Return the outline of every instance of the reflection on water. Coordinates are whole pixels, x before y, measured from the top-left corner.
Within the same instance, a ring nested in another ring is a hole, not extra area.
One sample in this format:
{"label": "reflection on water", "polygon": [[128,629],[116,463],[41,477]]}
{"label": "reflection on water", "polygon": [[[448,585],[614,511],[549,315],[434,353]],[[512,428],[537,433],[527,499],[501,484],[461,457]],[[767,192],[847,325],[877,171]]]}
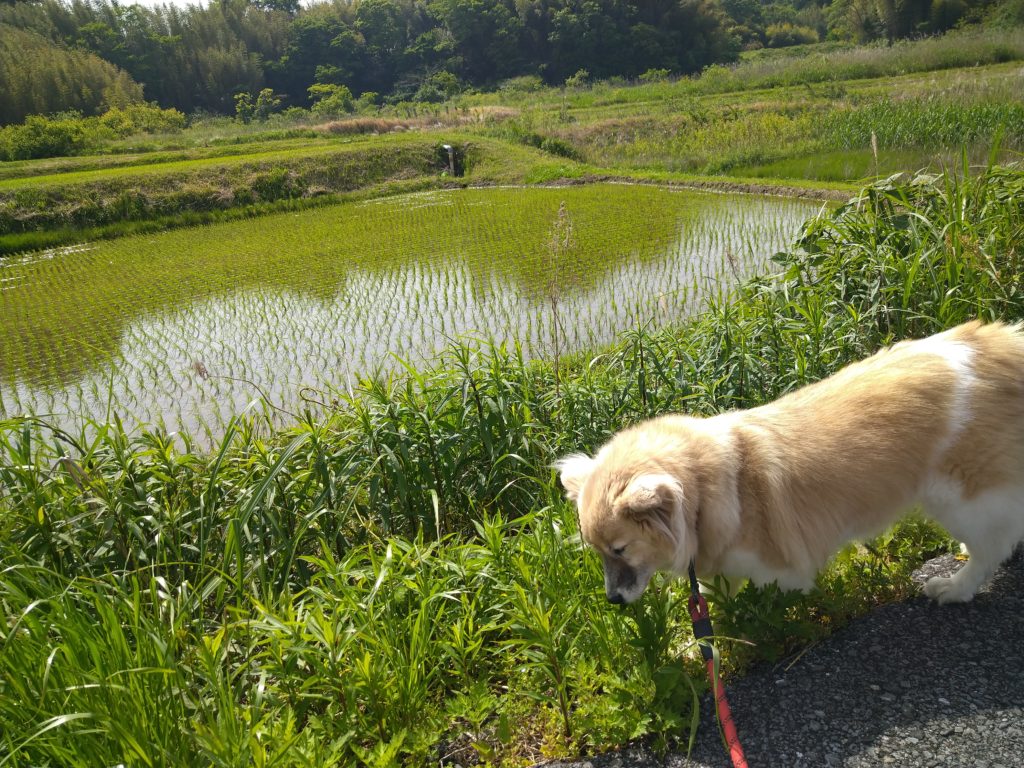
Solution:
{"label": "reflection on water", "polygon": [[[552,350],[551,297],[557,292],[566,348],[601,346],[638,321],[668,323],[693,311],[701,297],[735,280],[738,273],[762,269],[767,257],[790,242],[802,222],[817,210],[818,204],[781,199],[660,192],[688,197],[673,219],[649,228],[660,240],[647,249],[627,242],[597,264],[577,259],[555,264],[542,250],[523,248],[514,226],[481,194],[467,201],[486,224],[474,243],[477,253],[467,256],[455,237],[445,238],[446,222],[438,217],[437,257],[344,264],[343,278],[321,282],[322,291],[301,290],[265,280],[213,293],[192,290],[193,298],[136,315],[122,297],[114,313],[92,315],[85,305],[75,318],[107,346],[76,367],[59,365],[46,357],[75,354],[52,340],[52,330],[1,348],[38,358],[0,361],[0,414],[43,413],[66,428],[86,419],[103,421],[116,412],[127,424],[142,421],[213,438],[230,417],[262,394],[285,409],[298,409],[302,387],[347,390],[356,376],[396,367],[395,355],[414,364],[429,360],[452,339],[465,335],[520,343],[529,356],[543,356]],[[457,193],[371,203],[365,207],[451,207]],[[307,260],[299,268],[336,273],[341,265]],[[33,275],[0,273],[0,292],[7,284],[30,279]],[[610,241],[612,234],[580,232],[580,240]],[[170,288],[146,284],[147,294]],[[572,208],[571,189],[560,192]],[[608,194],[630,194],[621,187]],[[20,328],[39,329],[27,321]]]}

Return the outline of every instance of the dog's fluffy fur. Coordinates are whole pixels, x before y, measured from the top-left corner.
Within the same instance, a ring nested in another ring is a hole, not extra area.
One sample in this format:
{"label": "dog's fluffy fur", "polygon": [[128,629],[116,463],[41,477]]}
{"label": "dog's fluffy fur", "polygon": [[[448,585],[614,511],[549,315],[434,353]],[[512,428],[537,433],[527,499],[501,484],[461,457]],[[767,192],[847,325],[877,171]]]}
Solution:
{"label": "dog's fluffy fur", "polygon": [[878,534],[916,504],[967,546],[970,561],[953,577],[929,579],[924,592],[941,602],[968,601],[1024,537],[1024,334],[1020,326],[972,322],[922,340],[903,342],[765,406],[703,419],[674,414],[651,420],[617,434],[592,457],[573,455],[558,462],[562,484],[578,505],[582,535],[603,556],[607,597],[615,603],[637,600],[656,570],[684,573],[692,558],[701,577],[718,574],[799,589],[808,588],[831,556],[848,541]]}

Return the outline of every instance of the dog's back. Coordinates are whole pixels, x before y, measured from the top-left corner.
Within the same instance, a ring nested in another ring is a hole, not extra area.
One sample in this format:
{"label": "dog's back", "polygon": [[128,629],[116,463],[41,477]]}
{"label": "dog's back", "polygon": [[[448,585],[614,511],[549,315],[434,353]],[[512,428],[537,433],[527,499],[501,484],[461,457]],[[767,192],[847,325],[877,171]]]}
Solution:
{"label": "dog's back", "polygon": [[[941,601],[968,600],[1024,536],[1024,337],[1020,326],[972,322],[926,339],[903,342],[765,406],[706,419],[671,415],[640,424],[617,435],[592,459],[572,456],[561,464],[563,484],[579,504],[584,537],[613,560],[620,549],[632,572],[645,575],[655,568],[683,569],[692,556],[705,575],[719,572],[762,582],[776,580],[784,587],[807,587],[827,560],[846,540],[878,534],[916,503],[968,545],[972,559],[953,579],[930,580],[925,591]],[[644,585],[630,588],[627,597],[634,600]]]}

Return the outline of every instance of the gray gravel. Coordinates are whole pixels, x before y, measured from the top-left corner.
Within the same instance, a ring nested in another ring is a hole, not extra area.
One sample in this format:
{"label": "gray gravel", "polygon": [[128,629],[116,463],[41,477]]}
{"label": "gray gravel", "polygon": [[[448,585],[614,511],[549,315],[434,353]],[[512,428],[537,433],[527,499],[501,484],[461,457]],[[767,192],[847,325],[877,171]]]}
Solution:
{"label": "gray gravel", "polygon": [[[1024,559],[1020,551],[969,604],[939,606],[922,597],[880,608],[854,622],[791,663],[759,666],[726,688],[741,741],[751,768],[842,766],[846,768],[961,766],[975,768],[1024,768]],[[702,702],[702,721],[691,757],[673,753],[660,759],[641,747],[580,761],[545,764],[550,768],[729,768],[731,764],[716,731],[709,697]],[[926,565],[930,574],[956,568],[951,555]]]}

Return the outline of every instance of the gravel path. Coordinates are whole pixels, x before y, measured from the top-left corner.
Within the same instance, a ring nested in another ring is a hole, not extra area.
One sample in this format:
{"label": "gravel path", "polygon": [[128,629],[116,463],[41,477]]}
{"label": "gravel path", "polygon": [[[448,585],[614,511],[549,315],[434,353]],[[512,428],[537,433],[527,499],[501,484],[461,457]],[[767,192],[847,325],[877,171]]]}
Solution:
{"label": "gravel path", "polygon": [[[750,768],[841,766],[847,768],[960,766],[974,768],[1024,768],[1024,557],[1020,551],[969,604],[938,606],[922,597],[878,609],[855,621],[803,655],[791,667],[760,665],[726,689]],[[704,700],[698,737],[690,758],[675,753],[660,759],[639,748],[576,762],[548,763],[547,768],[724,768],[731,766],[717,733],[708,698]],[[929,573],[948,571],[955,566],[951,555],[925,565]]]}

